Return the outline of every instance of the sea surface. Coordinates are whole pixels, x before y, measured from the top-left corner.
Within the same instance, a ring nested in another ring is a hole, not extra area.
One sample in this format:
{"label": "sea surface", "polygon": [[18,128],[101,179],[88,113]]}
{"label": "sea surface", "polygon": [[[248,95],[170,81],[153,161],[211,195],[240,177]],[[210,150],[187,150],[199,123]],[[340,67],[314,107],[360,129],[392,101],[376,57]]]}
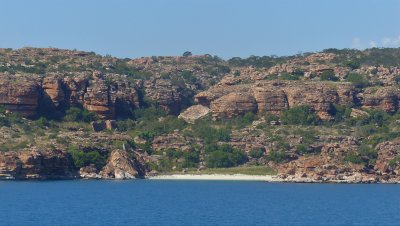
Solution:
{"label": "sea surface", "polygon": [[0,225],[137,225],[400,225],[400,185],[384,185],[375,184],[365,185],[333,184],[286,184],[259,182],[229,181],[162,181],[144,180],[122,181],[105,181],[73,180],[75,181],[0,182]]}

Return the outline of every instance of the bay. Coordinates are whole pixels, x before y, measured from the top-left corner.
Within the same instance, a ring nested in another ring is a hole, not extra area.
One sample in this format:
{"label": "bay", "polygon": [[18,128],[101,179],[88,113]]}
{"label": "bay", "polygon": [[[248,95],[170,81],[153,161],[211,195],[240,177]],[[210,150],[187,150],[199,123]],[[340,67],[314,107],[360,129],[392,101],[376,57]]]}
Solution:
{"label": "bay", "polygon": [[380,184],[300,184],[233,181],[160,181],[145,180],[117,181],[71,180],[73,181],[6,181],[0,182],[0,225],[400,225],[400,185]]}

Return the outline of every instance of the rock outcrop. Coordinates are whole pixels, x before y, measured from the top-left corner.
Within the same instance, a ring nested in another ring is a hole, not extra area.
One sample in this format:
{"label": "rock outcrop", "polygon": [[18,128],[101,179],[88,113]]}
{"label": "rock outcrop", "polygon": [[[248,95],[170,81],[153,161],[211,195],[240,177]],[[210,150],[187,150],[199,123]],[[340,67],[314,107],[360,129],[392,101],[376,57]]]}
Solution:
{"label": "rock outcrop", "polygon": [[58,150],[41,151],[35,150],[29,150],[31,151],[10,152],[0,153],[0,179],[73,179],[78,177],[71,156],[66,152]]}
{"label": "rock outcrop", "polygon": [[247,112],[263,111],[273,114],[279,114],[280,112],[293,106],[308,105],[314,110],[321,119],[329,120],[333,117],[330,114],[333,104],[346,105],[351,105],[354,101],[354,87],[348,83],[331,84],[319,82],[283,81],[260,81],[253,84],[226,86],[219,85],[204,92],[199,93],[195,96],[195,100],[199,103],[206,106],[209,105],[213,116],[218,117],[225,116],[232,117],[238,115],[242,115]]}
{"label": "rock outcrop", "polygon": [[125,179],[144,178],[146,173],[146,169],[144,165],[144,161],[140,159],[139,153],[128,153],[127,151],[119,150],[115,150],[110,153],[110,156],[107,163],[101,171],[100,174],[102,178],[107,179]]}
{"label": "rock outcrop", "polygon": [[24,117],[32,117],[37,115],[38,111],[49,113],[52,111],[62,111],[65,107],[78,106],[82,106],[88,110],[97,113],[100,118],[105,119],[111,119],[120,116],[126,116],[132,114],[133,110],[140,106],[139,95],[137,89],[137,85],[132,83],[125,78],[118,75],[94,73],[94,79],[82,74],[72,77],[66,77],[64,78],[60,75],[50,75],[42,79],[35,75],[30,76],[26,75],[17,76],[15,75],[0,75],[0,104],[4,105],[7,110],[21,114]]}
{"label": "rock outcrop", "polygon": [[90,81],[88,88],[87,86],[87,91],[84,96],[84,107],[90,111],[94,112],[98,114],[100,118],[113,118],[115,115],[115,94],[111,91],[109,86],[105,80],[97,79]]}
{"label": "rock outcrop", "polygon": [[2,105],[9,111],[17,113],[24,117],[30,117],[34,116],[37,112],[39,97],[39,86],[37,82],[34,78],[30,79],[26,77],[22,77],[7,75],[0,75],[0,104]]}
{"label": "rock outcrop", "polygon": [[243,115],[248,112],[253,112],[254,114],[257,110],[257,103],[255,99],[251,94],[247,93],[230,93],[212,102],[210,107],[213,117],[228,117],[228,118],[240,115]]}
{"label": "rock outcrop", "polygon": [[144,82],[144,86],[147,97],[152,100],[158,103],[166,112],[174,114],[179,114],[181,106],[182,98],[179,91],[178,92],[178,87],[173,85],[170,80],[162,79],[153,79]]}
{"label": "rock outcrop", "polygon": [[400,92],[400,88],[396,87],[382,87],[377,89],[374,87],[370,88],[367,88],[362,95],[361,95],[363,99],[362,101],[363,107],[373,109],[380,109],[385,111],[389,113],[393,113],[397,111],[399,107]]}
{"label": "rock outcrop", "polygon": [[210,109],[208,107],[201,105],[195,105],[188,108],[178,116],[178,118],[182,118],[185,121],[192,124],[197,120],[202,118],[206,116],[210,113]]}

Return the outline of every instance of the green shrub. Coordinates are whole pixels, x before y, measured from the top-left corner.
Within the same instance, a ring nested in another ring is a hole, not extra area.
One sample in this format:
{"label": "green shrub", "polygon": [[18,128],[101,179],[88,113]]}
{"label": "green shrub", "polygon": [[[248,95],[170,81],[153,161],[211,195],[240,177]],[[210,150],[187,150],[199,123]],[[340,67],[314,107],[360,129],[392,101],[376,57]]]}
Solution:
{"label": "green shrub", "polygon": [[253,158],[257,158],[257,159],[262,157],[263,156],[265,151],[264,150],[260,148],[261,149],[253,149],[249,152],[249,156]]}
{"label": "green shrub", "polygon": [[389,166],[393,168],[400,165],[400,155],[399,155],[394,158],[390,160],[389,161]]}
{"label": "green shrub", "polygon": [[284,80],[299,80],[299,76],[297,75],[286,73],[281,73],[280,76],[281,79]]}
{"label": "green shrub", "polygon": [[357,73],[349,73],[346,77],[347,81],[351,82],[355,87],[359,88],[363,88],[368,86],[369,84],[368,80],[364,76]]}
{"label": "green shrub", "polygon": [[361,144],[357,151],[355,152],[349,152],[345,157],[345,161],[347,161],[356,164],[374,164],[376,160],[377,156],[377,154],[376,150],[369,146],[365,144]]}
{"label": "green shrub", "polygon": [[272,151],[267,155],[266,160],[271,161],[277,163],[281,163],[287,160],[288,158],[287,154],[283,151]]}
{"label": "green shrub", "polygon": [[281,119],[282,123],[286,124],[299,125],[314,125],[318,123],[319,121],[318,117],[315,114],[309,106],[303,105],[304,106],[299,106],[293,107],[282,112]]}
{"label": "green shrub", "polygon": [[70,147],[69,150],[72,156],[75,166],[79,168],[93,164],[95,165],[97,169],[101,169],[106,164],[107,158],[109,156],[100,154],[98,151],[83,151],[73,147]]}
{"label": "green shrub", "polygon": [[360,164],[364,163],[364,162],[361,157],[361,156],[354,152],[349,152],[345,157],[345,161],[350,162],[356,164]]}
{"label": "green shrub", "polygon": [[335,74],[333,70],[325,70],[320,76],[320,80],[323,81],[338,81],[339,79],[339,78],[335,76]]}
{"label": "green shrub", "polygon": [[353,70],[360,68],[360,62],[355,60],[349,60],[351,61],[347,61],[345,64],[346,66],[351,68]]}
{"label": "green shrub", "polygon": [[120,120],[116,121],[116,126],[119,131],[127,131],[135,127],[135,122],[133,120],[129,119],[125,120]]}
{"label": "green shrub", "polygon": [[209,153],[206,159],[206,163],[207,167],[214,168],[223,168],[236,166],[245,163],[248,159],[245,153],[242,151],[231,146],[226,144],[221,145],[217,145],[213,144],[215,145],[210,145],[206,147],[206,152]]}
{"label": "green shrub", "polygon": [[97,116],[96,114],[85,109],[82,110],[82,109],[76,107],[72,107],[66,111],[66,116],[65,114],[64,120],[72,122],[89,122],[97,120]]}
{"label": "green shrub", "polygon": [[215,128],[211,126],[212,121],[208,120],[198,120],[192,127],[193,132],[192,132],[194,136],[203,139],[206,144],[215,143],[219,141],[229,141],[230,139],[230,134],[231,132],[229,128]]}
{"label": "green shrub", "polygon": [[184,160],[182,164],[182,167],[186,168],[190,168],[197,167],[198,164],[200,160],[199,152],[195,151],[191,151],[193,152],[184,152],[183,155]]}
{"label": "green shrub", "polygon": [[296,150],[297,153],[302,155],[310,153],[310,152],[306,145],[302,144],[298,144],[300,145],[297,145]]}
{"label": "green shrub", "polygon": [[350,107],[345,106],[336,104],[333,104],[329,112],[333,117],[334,115],[334,122],[340,122],[346,119],[350,118],[351,111],[352,111]]}

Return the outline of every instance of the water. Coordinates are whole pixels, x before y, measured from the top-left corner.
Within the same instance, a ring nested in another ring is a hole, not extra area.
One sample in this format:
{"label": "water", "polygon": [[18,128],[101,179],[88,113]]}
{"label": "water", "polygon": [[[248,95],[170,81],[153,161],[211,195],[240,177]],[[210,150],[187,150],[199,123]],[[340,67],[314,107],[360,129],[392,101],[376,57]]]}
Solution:
{"label": "water", "polygon": [[16,182],[0,182],[0,225],[400,225],[400,185],[353,185],[331,184],[279,184],[259,182],[211,181],[152,181],[148,180],[126,181],[91,181],[79,180],[75,181]]}

